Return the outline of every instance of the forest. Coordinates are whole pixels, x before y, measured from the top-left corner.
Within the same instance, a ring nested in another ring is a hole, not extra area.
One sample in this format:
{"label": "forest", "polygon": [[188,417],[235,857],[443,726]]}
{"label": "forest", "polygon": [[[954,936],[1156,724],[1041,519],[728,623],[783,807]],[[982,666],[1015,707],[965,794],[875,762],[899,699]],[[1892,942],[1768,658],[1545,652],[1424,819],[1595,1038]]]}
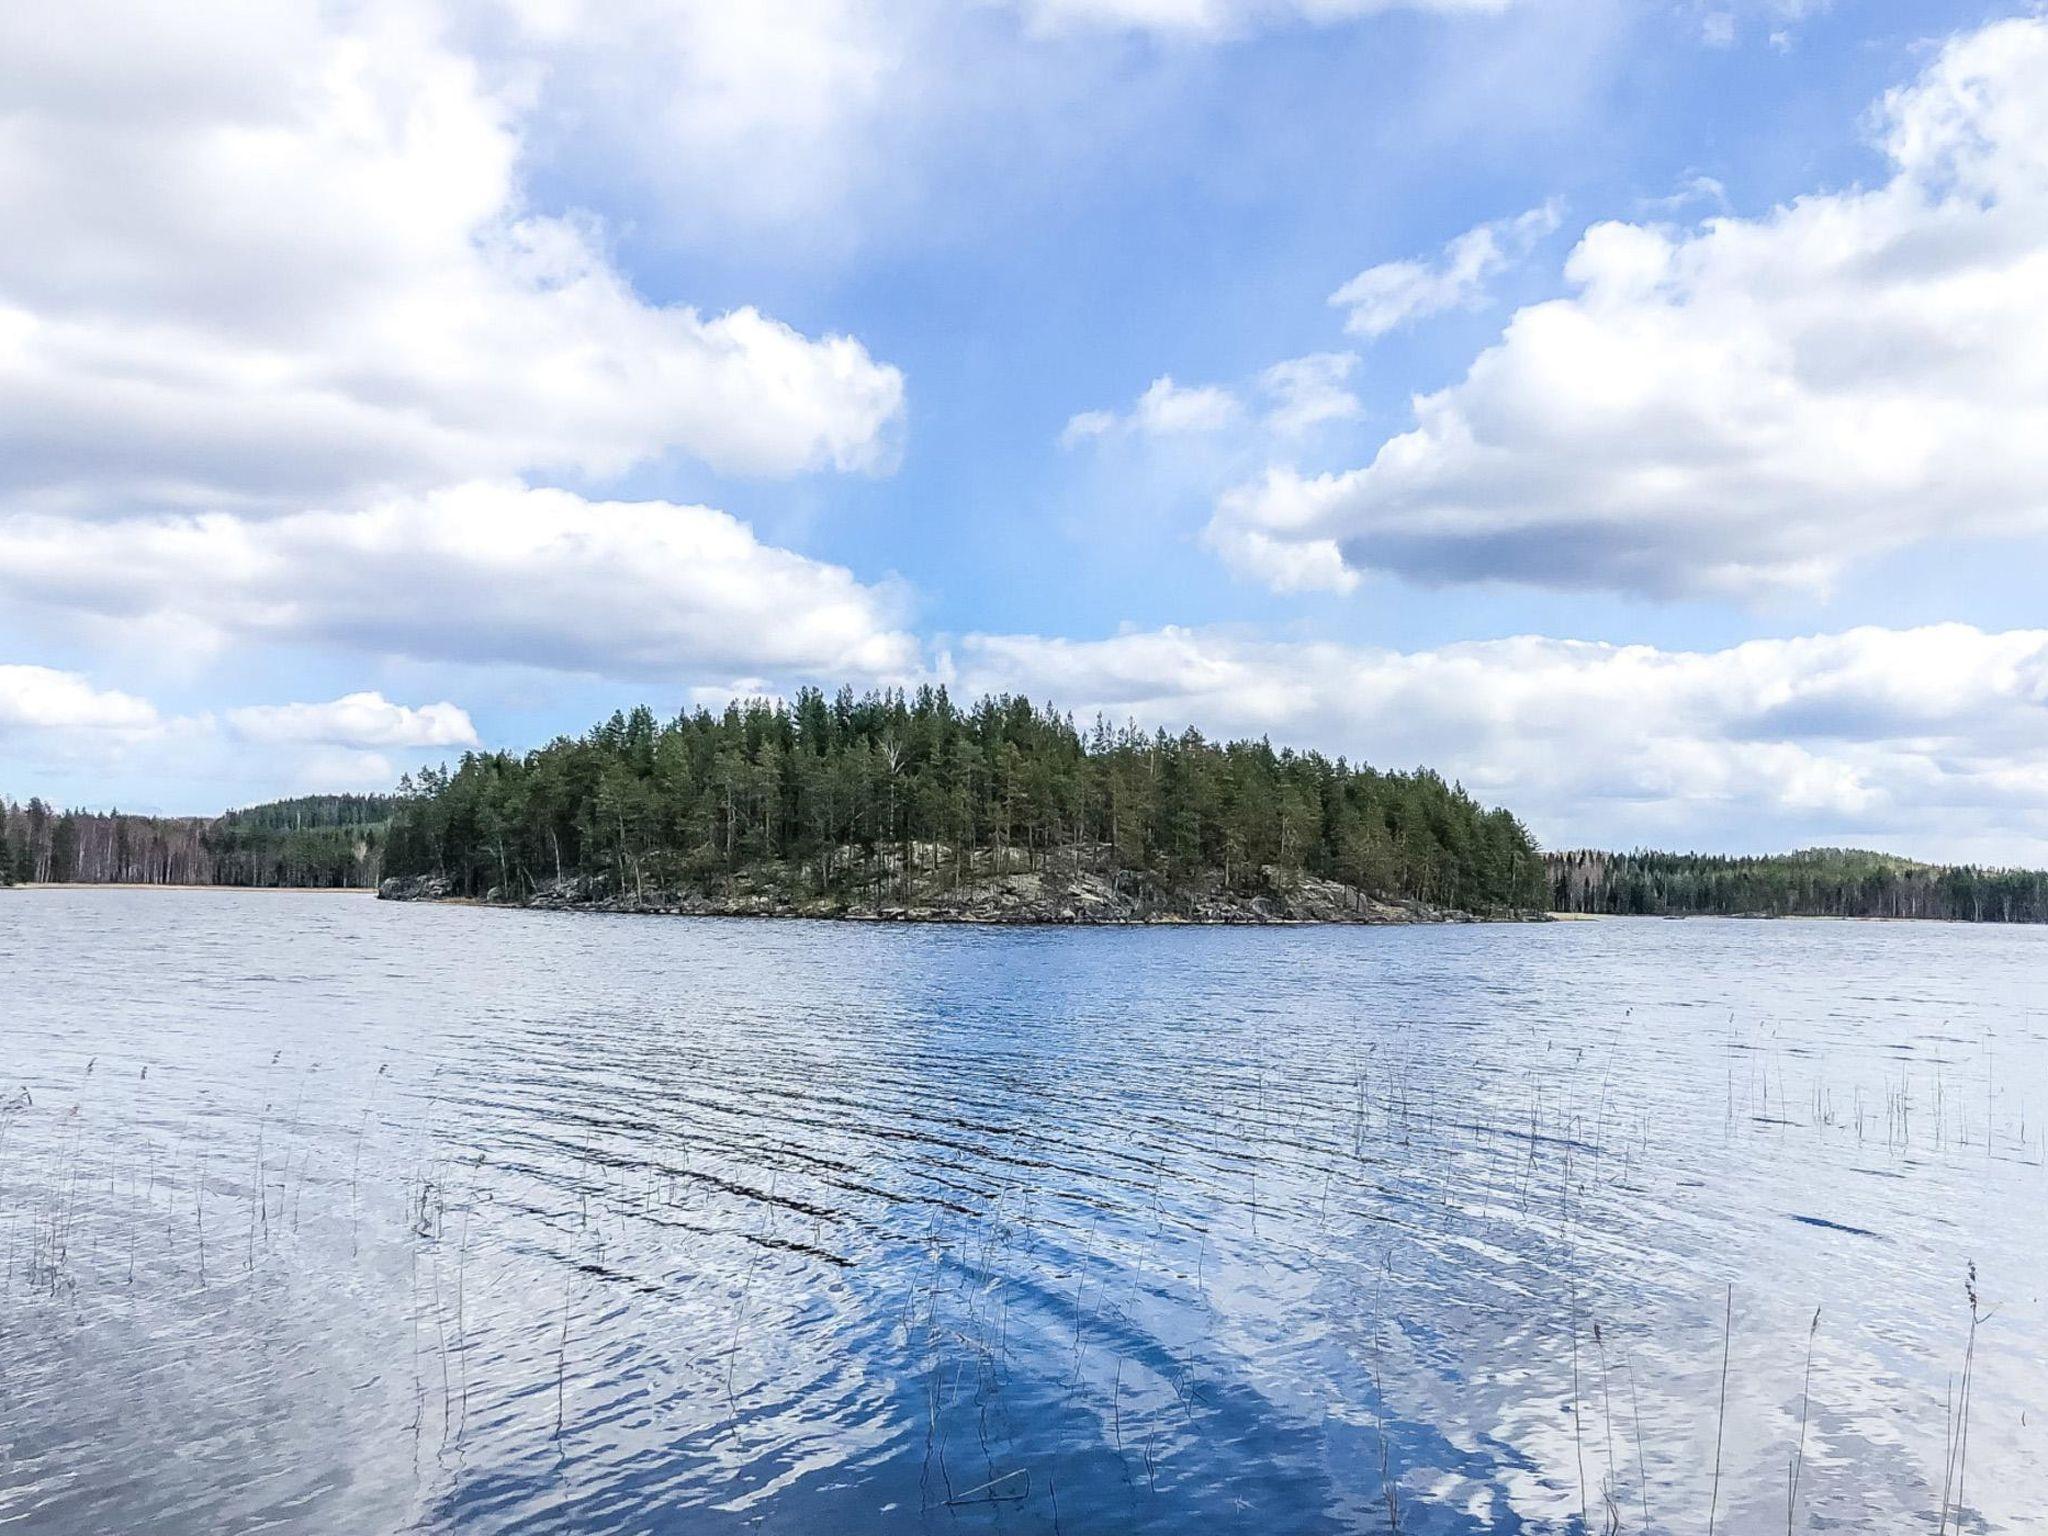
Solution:
{"label": "forest", "polygon": [[1512,813],[1485,807],[1429,769],[1388,773],[1313,752],[1097,723],[1085,733],[1057,711],[1004,695],[959,708],[941,687],[909,692],[802,691],[792,704],[758,699],[660,721],[645,707],[525,754],[479,753],[405,777],[395,795],[322,795],[280,800],[206,819],[84,811],[0,798],[0,882],[368,888],[385,876],[436,878],[453,894],[517,901],[566,887],[645,905],[676,894],[795,893],[855,906],[912,905],[1022,871],[1058,888],[1090,880],[1136,898],[1138,910],[1189,911],[1196,896],[1252,898],[1320,880],[1362,896],[1486,914],[1545,909],[1564,914],[1826,916],[2048,923],[2048,872],[1921,863],[1893,855],[1834,847],[1758,857],[1585,850],[1541,853]]}
{"label": "forest", "polygon": [[1169,912],[1193,892],[1260,893],[1312,876],[1369,894],[1482,913],[1542,905],[1542,860],[1522,824],[1427,770],[1392,773],[1252,741],[1210,742],[1196,731],[1148,733],[1099,721],[1085,733],[1056,711],[1005,695],[957,707],[942,687],[909,692],[801,691],[792,703],[758,700],[660,721],[644,707],[525,754],[469,753],[454,770],[429,769],[401,783],[385,847],[385,874],[440,878],[453,893],[515,900],[577,880],[643,904],[666,892],[718,893],[749,884],[870,904],[913,899],[913,886],[958,888],[1023,870],[1045,881],[1100,880]]}
{"label": "forest", "polygon": [[1546,855],[1552,911],[1626,915],[1681,915],[1690,914],[1912,918],[2028,923],[2048,921],[2048,872],[1926,864],[1890,855],[1859,850],[1819,848],[1778,856],[1736,857],[1639,851],[1623,854],[1581,850]]}
{"label": "forest", "polygon": [[0,798],[0,882],[346,888],[375,886],[380,877],[384,834],[391,812],[390,797],[375,795],[320,795],[271,802],[215,817],[164,817],[57,809],[34,797],[22,805]]}

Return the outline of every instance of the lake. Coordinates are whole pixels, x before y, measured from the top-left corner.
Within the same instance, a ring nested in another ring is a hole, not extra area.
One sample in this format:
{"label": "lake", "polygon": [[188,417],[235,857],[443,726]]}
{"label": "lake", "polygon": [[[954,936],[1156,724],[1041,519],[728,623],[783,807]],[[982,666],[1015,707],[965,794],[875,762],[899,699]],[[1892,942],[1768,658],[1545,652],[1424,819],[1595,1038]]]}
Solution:
{"label": "lake", "polygon": [[2048,1501],[2048,1374],[2041,1283],[2048,1270],[2048,931],[1925,924],[1616,920],[1514,928],[1012,930],[527,913],[290,894],[73,890],[0,893],[0,1523],[42,1533],[304,1531],[1226,1532],[1687,1530],[1937,1530],[2000,1532],[2036,1531]]}

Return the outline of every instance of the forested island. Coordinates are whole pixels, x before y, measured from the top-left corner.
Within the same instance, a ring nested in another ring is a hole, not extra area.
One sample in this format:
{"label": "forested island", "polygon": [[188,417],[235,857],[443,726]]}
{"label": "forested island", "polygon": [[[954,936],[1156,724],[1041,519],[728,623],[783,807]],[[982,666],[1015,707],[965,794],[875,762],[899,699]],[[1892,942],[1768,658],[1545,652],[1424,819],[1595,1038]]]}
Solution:
{"label": "forested island", "polygon": [[165,817],[57,809],[34,797],[22,805],[0,798],[0,883],[195,885],[249,887],[369,888],[381,877],[383,843],[393,801],[382,795],[318,795],[271,802],[213,817]]}
{"label": "forested island", "polygon": [[1545,900],[1542,858],[1522,824],[1427,770],[1393,773],[1253,741],[1211,742],[1195,731],[1149,733],[1099,722],[1090,731],[1018,697],[988,697],[962,709],[939,687],[906,692],[802,691],[792,703],[755,700],[660,721],[645,707],[526,754],[475,753],[402,782],[386,839],[384,895],[669,911],[1029,921],[1409,921],[1439,917],[1537,915]]}
{"label": "forested island", "polygon": [[1896,856],[1860,850],[1817,848],[1779,856],[1737,857],[1640,851],[1622,854],[1585,850],[1547,854],[1550,907],[1560,913],[1626,915],[1813,916],[1940,919],[1976,922],[2034,923],[2048,921],[2048,872],[1927,864]]}
{"label": "forested island", "polygon": [[1541,915],[1814,916],[2048,923],[2048,871],[1928,864],[1884,853],[1828,848],[1754,857],[1658,852],[1540,851],[1512,813],[1486,807],[1430,769],[1390,773],[1316,753],[1097,723],[1085,732],[1056,710],[1004,695],[959,708],[942,688],[745,701],[660,721],[645,707],[527,753],[481,752],[404,778],[393,795],[306,795],[208,817],[154,817],[0,800],[0,883],[372,888],[390,896],[626,910],[1005,921],[1384,922]]}

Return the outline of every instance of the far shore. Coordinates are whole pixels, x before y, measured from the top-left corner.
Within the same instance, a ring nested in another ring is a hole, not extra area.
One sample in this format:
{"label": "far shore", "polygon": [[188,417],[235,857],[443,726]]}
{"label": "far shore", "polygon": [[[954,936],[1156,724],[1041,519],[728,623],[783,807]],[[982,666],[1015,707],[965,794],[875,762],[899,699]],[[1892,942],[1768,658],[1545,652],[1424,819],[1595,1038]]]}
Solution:
{"label": "far shore", "polygon": [[23,882],[12,886],[0,886],[0,891],[139,891],[298,894],[373,897],[376,893],[373,887],[250,886],[217,884],[154,882]]}

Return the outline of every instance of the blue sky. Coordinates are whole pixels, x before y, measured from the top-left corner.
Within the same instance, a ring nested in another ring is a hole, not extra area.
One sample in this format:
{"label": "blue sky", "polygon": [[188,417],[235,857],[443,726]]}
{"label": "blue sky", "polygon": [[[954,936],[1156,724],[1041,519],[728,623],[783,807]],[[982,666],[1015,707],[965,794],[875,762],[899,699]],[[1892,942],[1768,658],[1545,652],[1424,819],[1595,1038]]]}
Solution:
{"label": "blue sky", "polygon": [[2048,486],[2048,22],[2029,6],[1855,0],[988,0],[761,0],[393,0],[356,5],[201,3],[176,27],[124,0],[0,22],[0,206],[18,239],[0,278],[0,794],[193,812],[308,788],[382,788],[404,767],[478,745],[523,748],[636,701],[669,708],[813,682],[1013,689],[1074,709],[1438,767],[1524,814],[1545,842],[1757,848],[1850,841],[1957,859],[2048,859],[2048,633],[2039,629]]}

